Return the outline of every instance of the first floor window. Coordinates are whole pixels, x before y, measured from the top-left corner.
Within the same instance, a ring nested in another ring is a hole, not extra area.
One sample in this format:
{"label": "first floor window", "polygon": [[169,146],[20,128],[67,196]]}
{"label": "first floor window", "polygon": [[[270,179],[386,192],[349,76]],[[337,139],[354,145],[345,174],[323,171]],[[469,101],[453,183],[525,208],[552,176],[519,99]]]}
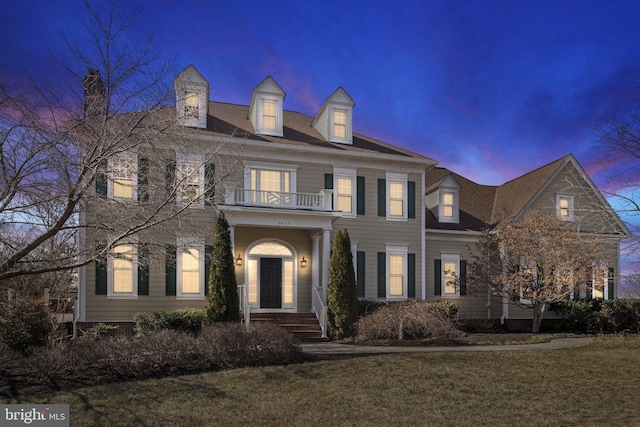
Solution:
{"label": "first floor window", "polygon": [[389,254],[389,297],[402,297],[404,294],[404,256],[397,254]]}
{"label": "first floor window", "polygon": [[459,296],[457,281],[459,274],[459,255],[442,254],[442,287],[444,296]]}
{"label": "first floor window", "polygon": [[135,245],[131,244],[121,244],[113,247],[109,255],[109,266],[108,271],[109,297],[122,298],[135,298],[137,294],[137,253]]}
{"label": "first floor window", "polygon": [[204,297],[204,244],[196,243],[192,242],[185,242],[179,246],[177,254],[177,297],[185,299],[199,299]]}

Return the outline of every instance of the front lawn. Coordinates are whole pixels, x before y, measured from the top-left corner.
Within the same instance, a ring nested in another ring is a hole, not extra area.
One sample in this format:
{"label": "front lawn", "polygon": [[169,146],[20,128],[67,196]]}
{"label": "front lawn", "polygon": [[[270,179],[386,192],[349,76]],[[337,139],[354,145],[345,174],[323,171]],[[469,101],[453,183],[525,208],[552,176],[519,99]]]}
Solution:
{"label": "front lawn", "polygon": [[19,401],[33,403],[69,403],[71,407],[71,424],[79,426],[180,425],[259,425],[263,426],[302,425],[379,425],[383,426],[412,425],[635,425],[640,417],[638,398],[640,390],[640,337],[600,337],[586,347],[564,350],[470,353],[453,352],[382,355],[277,366],[249,368],[110,384],[53,393],[43,396],[23,396]]}

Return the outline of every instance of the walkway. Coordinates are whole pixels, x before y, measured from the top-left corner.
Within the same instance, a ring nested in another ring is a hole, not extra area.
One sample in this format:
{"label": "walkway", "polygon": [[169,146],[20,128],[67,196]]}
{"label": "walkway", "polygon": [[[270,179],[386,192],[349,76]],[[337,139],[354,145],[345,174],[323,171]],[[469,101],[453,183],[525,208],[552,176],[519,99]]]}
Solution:
{"label": "walkway", "polygon": [[357,355],[378,354],[401,353],[438,352],[468,352],[491,351],[511,351],[534,350],[549,350],[569,348],[584,346],[590,343],[594,337],[581,337],[579,338],[563,338],[553,339],[549,342],[530,344],[494,345],[441,346],[367,346],[351,344],[342,344],[330,342],[312,343],[305,343],[301,345],[303,353],[320,356],[325,355]]}

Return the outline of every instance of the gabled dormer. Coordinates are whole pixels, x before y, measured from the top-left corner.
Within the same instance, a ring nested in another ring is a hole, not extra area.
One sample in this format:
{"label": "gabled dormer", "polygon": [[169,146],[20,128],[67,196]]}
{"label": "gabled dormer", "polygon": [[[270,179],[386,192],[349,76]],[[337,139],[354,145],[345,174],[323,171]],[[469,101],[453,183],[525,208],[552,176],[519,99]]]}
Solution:
{"label": "gabled dormer", "polygon": [[286,94],[270,75],[254,89],[252,96],[249,112],[249,118],[254,128],[256,134],[260,135],[283,136],[283,102]]}
{"label": "gabled dormer", "polygon": [[314,120],[312,125],[327,141],[346,144],[353,144],[352,131],[352,110],[355,104],[352,99],[342,87],[339,87],[324,103]]}
{"label": "gabled dormer", "polygon": [[452,175],[448,175],[442,179],[434,189],[426,194],[426,205],[435,215],[440,223],[459,223],[459,199],[460,185]]}
{"label": "gabled dormer", "polygon": [[199,128],[206,128],[209,99],[209,84],[193,65],[190,65],[174,78],[174,85],[176,96],[176,108],[177,122],[179,125]]}

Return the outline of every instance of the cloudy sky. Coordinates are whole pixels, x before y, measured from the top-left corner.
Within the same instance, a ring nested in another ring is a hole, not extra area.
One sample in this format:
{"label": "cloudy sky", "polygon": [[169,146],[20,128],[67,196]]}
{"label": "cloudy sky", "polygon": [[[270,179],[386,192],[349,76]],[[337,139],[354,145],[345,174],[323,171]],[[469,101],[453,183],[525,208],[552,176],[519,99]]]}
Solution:
{"label": "cloudy sky", "polygon": [[[598,183],[598,165],[594,156],[595,128],[603,114],[627,109],[638,94],[637,85],[640,78],[640,1],[516,1],[397,1],[184,1],[138,2],[142,10],[135,29],[142,36],[154,33],[155,47],[174,57],[181,68],[193,63],[211,83],[211,100],[249,104],[252,89],[269,74],[286,90],[285,108],[314,116],[325,99],[340,85],[355,99],[354,130],[413,150],[440,161],[442,165],[483,184],[499,184],[572,152]],[[45,50],[64,52],[60,31],[79,32],[86,13],[81,1],[29,1],[0,0],[0,79],[14,82],[27,72],[36,78],[54,72]]]}

